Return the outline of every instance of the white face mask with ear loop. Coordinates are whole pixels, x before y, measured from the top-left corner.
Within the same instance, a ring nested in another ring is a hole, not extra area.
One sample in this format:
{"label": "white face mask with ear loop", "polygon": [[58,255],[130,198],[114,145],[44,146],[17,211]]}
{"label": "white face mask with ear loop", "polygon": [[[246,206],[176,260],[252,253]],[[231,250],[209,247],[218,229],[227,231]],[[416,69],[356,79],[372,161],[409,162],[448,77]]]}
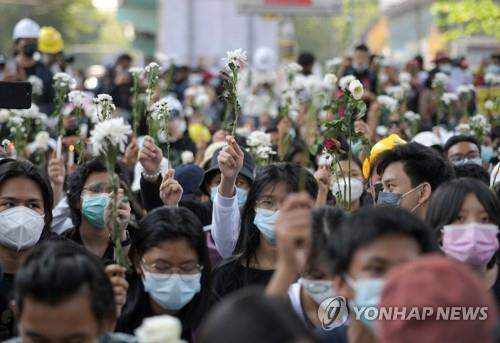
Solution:
{"label": "white face mask with ear loop", "polygon": [[29,208],[22,206],[16,206],[0,212],[0,245],[19,251],[25,249],[33,247],[39,240],[43,231],[45,225],[44,216]]}

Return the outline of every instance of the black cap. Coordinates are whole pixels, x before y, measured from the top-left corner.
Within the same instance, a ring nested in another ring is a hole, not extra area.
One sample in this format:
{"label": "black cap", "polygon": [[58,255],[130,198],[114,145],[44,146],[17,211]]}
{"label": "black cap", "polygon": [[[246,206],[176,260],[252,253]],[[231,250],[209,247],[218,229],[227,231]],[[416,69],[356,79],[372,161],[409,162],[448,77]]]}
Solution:
{"label": "black cap", "polygon": [[196,194],[199,190],[199,184],[203,177],[203,169],[197,166],[192,164],[186,165],[180,165],[175,168],[175,174],[174,179],[178,181],[181,185],[184,191],[182,197],[181,201],[189,200],[193,200]]}
{"label": "black cap", "polygon": [[[215,151],[210,162],[210,166],[205,172],[202,181],[200,185],[201,190],[206,194],[208,194],[205,186],[208,181],[219,171],[220,171],[218,161],[218,156],[222,148]],[[247,150],[242,149],[244,156],[243,165],[239,173],[239,174],[244,176],[252,182],[254,181],[255,175],[255,164],[252,155],[246,151]]]}

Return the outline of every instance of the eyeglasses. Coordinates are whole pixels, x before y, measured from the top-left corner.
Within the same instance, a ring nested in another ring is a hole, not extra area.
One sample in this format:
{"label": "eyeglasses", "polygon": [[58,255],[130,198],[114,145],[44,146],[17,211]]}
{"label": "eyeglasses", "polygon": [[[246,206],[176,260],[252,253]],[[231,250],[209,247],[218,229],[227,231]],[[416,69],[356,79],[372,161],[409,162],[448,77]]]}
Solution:
{"label": "eyeglasses", "polygon": [[179,267],[171,267],[170,265],[163,263],[153,263],[149,264],[142,260],[141,264],[144,270],[156,274],[160,274],[163,276],[169,276],[173,274],[179,274],[181,278],[185,275],[187,279],[192,275],[198,274],[203,270],[203,266],[199,264],[192,264],[182,265]]}
{"label": "eyeglasses", "polygon": [[470,160],[479,158],[480,157],[480,153],[476,151],[473,151],[466,154],[455,154],[450,157],[450,160],[453,162],[457,162],[462,161],[466,159]]}
{"label": "eyeglasses", "polygon": [[89,192],[96,194],[101,193],[111,193],[113,189],[112,189],[111,185],[110,185],[106,183],[98,183],[90,185],[88,187],[84,187],[83,190]]}

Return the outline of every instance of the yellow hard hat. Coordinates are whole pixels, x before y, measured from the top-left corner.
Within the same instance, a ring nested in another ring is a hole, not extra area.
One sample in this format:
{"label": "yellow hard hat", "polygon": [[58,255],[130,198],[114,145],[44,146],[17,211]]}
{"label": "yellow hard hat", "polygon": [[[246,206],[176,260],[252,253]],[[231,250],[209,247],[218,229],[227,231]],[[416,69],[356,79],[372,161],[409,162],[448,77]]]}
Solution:
{"label": "yellow hard hat", "polygon": [[407,142],[401,138],[396,134],[392,134],[387,137],[381,140],[374,145],[371,150],[369,157],[363,161],[363,175],[366,180],[370,175],[370,170],[372,166],[372,162],[383,152],[387,150],[390,150],[394,148],[399,145],[406,144]]}
{"label": "yellow hard hat", "polygon": [[201,123],[192,123],[189,127],[188,129],[189,135],[192,141],[196,143],[201,141],[205,142],[209,142],[211,138],[211,135],[207,127],[205,126]]}
{"label": "yellow hard hat", "polygon": [[40,31],[38,42],[38,48],[40,52],[50,54],[55,54],[61,52],[64,48],[64,42],[60,33],[53,27],[42,27]]}

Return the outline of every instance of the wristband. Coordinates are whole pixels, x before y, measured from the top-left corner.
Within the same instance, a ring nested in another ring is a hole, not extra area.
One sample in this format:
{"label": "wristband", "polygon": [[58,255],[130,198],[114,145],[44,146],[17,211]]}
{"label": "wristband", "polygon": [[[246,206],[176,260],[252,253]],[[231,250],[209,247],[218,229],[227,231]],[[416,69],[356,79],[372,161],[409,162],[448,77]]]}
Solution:
{"label": "wristband", "polygon": [[143,178],[148,182],[153,183],[155,183],[160,175],[161,175],[161,171],[159,169],[157,172],[153,174],[149,174],[144,171],[142,173]]}
{"label": "wristband", "polygon": [[126,247],[130,245],[131,243],[130,235],[128,231],[129,230],[125,230],[126,235],[126,239],[123,241],[121,241],[121,243],[122,247]]}

